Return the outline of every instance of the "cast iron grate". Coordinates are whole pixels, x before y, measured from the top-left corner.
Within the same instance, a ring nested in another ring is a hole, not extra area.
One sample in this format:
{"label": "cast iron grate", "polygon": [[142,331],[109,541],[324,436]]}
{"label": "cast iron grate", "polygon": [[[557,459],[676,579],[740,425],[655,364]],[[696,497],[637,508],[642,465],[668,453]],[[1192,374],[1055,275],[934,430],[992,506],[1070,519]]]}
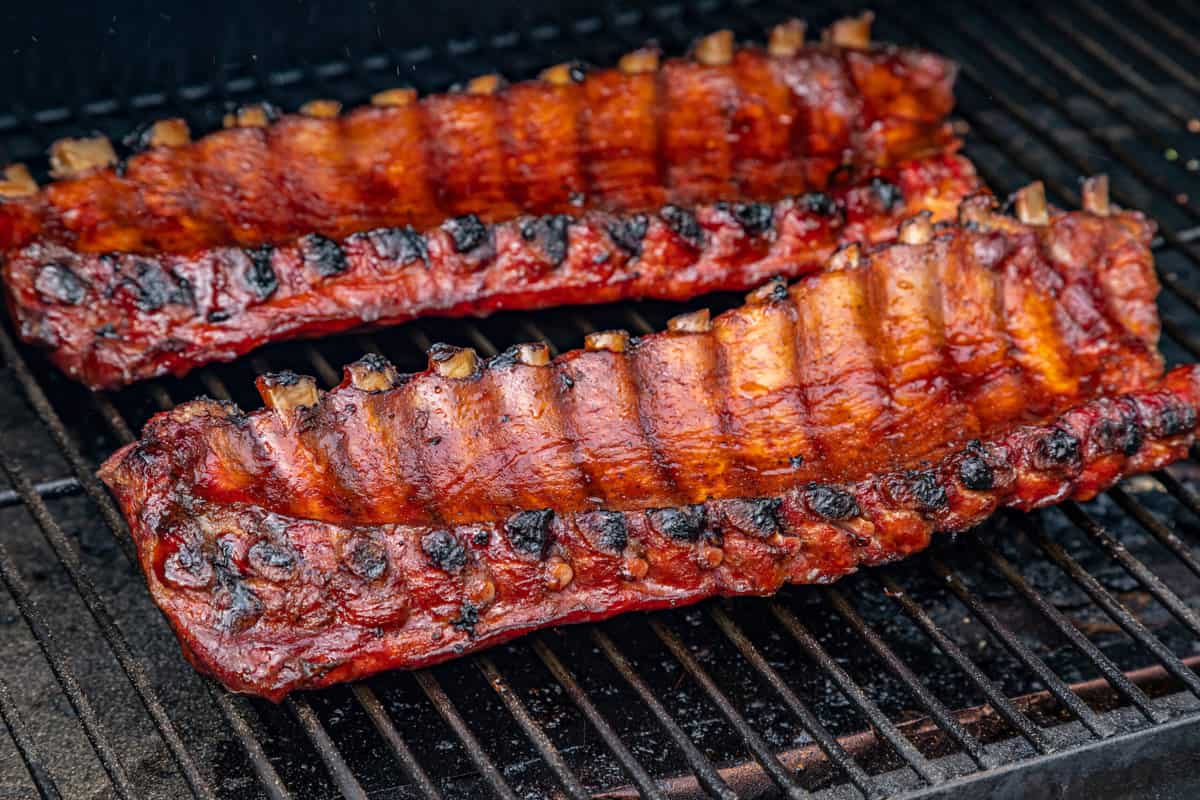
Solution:
{"label": "cast iron grate", "polygon": [[[1200,554],[1200,477],[1195,460],[1124,484],[1092,503],[1003,519],[903,564],[853,577],[832,587],[791,589],[770,600],[739,600],[543,633],[449,665],[294,697],[280,707],[233,696],[191,673],[143,589],[123,523],[94,475],[95,465],[156,411],[202,392],[254,407],[253,374],[290,367],[336,385],[336,367],[371,349],[414,371],[432,340],[472,345],[486,355],[531,337],[573,348],[588,331],[608,327],[659,328],[678,307],[643,303],[498,316],[482,321],[428,321],[378,333],[272,347],[239,362],[106,395],[88,393],[60,377],[0,330],[0,349],[14,393],[0,401],[6,423],[0,466],[11,486],[0,494],[5,533],[0,541],[0,711],[10,736],[1,742],[0,794],[18,796],[219,797],[656,797],[947,796],[967,786],[1020,796],[1052,778],[1129,794],[1180,769],[1188,738],[1200,730]],[[969,125],[968,151],[999,194],[1041,177],[1057,203],[1078,205],[1077,176],[1108,170],[1117,202],[1149,211],[1162,225],[1157,254],[1163,281],[1164,350],[1172,362],[1200,359],[1200,215],[1196,105],[1200,100],[1200,43],[1183,33],[1198,14],[1135,1],[1119,9],[1070,0],[959,15],[951,8],[879,7],[878,37],[933,47],[962,61],[959,116]],[[401,72],[426,91],[490,70],[519,79],[566,57],[605,63],[651,37],[676,53],[698,34],[724,26],[749,39],[799,9],[781,3],[715,0],[525,21],[519,28],[464,34],[439,47],[416,47],[276,71],[250,69],[161,91],[136,88],[65,107],[0,113],[0,156],[44,169],[43,148],[55,137],[99,128],[117,139],[145,118],[182,112],[198,131],[216,126],[226,103],[266,99],[288,109],[317,95],[359,104]],[[856,9],[825,4],[808,16],[815,24]],[[704,305],[730,305],[733,298],[705,298]]]}

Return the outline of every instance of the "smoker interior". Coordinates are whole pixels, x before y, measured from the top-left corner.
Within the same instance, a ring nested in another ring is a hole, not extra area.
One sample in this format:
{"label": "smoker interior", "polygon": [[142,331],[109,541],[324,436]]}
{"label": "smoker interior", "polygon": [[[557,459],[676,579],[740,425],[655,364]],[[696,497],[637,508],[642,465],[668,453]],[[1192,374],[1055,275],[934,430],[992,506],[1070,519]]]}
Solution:
{"label": "smoker interior", "polygon": [[[546,632],[430,670],[386,674],[351,687],[299,694],[280,706],[231,695],[190,670],[131,561],[127,532],[93,470],[155,412],[202,393],[257,407],[252,380],[261,371],[292,369],[336,385],[340,366],[367,351],[382,352],[402,370],[422,370],[431,341],[473,346],[485,355],[534,338],[568,350],[592,330],[624,326],[637,334],[662,327],[678,305],[629,303],[458,321],[429,320],[384,331],[269,347],[243,360],[109,394],[90,394],[51,370],[39,353],[16,345],[6,319],[0,337],[2,360],[0,530],[0,790],[0,797],[461,798],[776,796],[1045,796],[1195,796],[1200,728],[1200,461],[1130,480],[1091,503],[999,518],[973,534],[943,539],[929,553],[825,587],[792,587],[773,599],[734,600]],[[934,48],[961,61],[958,116],[969,129],[966,151],[999,195],[1041,177],[1055,203],[1078,206],[1078,176],[1106,171],[1117,203],[1149,212],[1162,226],[1155,250],[1163,282],[1164,351],[1172,365],[1200,355],[1200,140],[1200,40],[1191,37],[1200,13],[1183,3],[1063,1],[963,11],[956,6],[877,4],[876,37]],[[431,92],[491,70],[519,80],[566,58],[606,65],[651,37],[675,55],[702,32],[727,27],[748,40],[790,15],[823,25],[853,6],[704,0],[647,7],[481,13],[435,40],[383,43],[366,29],[350,48],[289,50],[287,29],[313,25],[304,14],[275,22],[277,30],[214,44],[214,66],[84,72],[55,99],[33,85],[0,110],[0,162],[26,161],[44,178],[46,146],[55,138],[98,129],[118,141],[140,121],[181,114],[197,132],[215,128],[229,104],[268,100],[288,110],[313,97],[336,97],[351,106],[398,82]],[[166,65],[172,57],[150,38],[148,59]],[[738,299],[708,296],[690,305],[725,308]]]}

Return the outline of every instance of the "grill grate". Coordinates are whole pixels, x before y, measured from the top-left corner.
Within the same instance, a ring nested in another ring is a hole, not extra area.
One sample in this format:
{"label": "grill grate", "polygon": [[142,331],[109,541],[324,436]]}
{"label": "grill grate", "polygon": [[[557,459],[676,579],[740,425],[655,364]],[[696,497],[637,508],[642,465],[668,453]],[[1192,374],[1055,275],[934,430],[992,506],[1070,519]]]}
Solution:
{"label": "grill grate", "polygon": [[[539,634],[456,663],[290,698],[280,707],[236,696],[191,673],[143,590],[125,525],[93,469],[153,413],[201,392],[253,407],[252,375],[291,367],[337,384],[335,366],[372,350],[404,369],[420,369],[430,341],[446,339],[492,354],[516,340],[545,339],[554,351],[577,346],[583,334],[605,327],[658,328],[678,307],[642,303],[497,316],[481,321],[426,321],[376,333],[267,348],[247,359],[111,394],[91,394],[60,377],[0,327],[0,354],[16,392],[0,400],[5,436],[0,465],[11,487],[0,493],[0,577],[10,602],[0,608],[0,712],[10,736],[0,741],[0,795],[295,798],[626,797],[949,796],[965,787],[1017,798],[1054,779],[1119,795],[1171,776],[1200,728],[1200,556],[1200,474],[1196,460],[1124,484],[1093,502],[1027,516],[1009,515],[951,546],[823,588],[794,587],[769,600],[734,600]],[[1156,249],[1163,284],[1164,351],[1172,362],[1200,358],[1200,187],[1197,152],[1200,44],[1183,32],[1198,21],[1195,10],[1134,1],[1114,10],[1086,0],[959,13],[951,6],[916,9],[880,2],[878,37],[932,47],[962,62],[959,115],[970,127],[968,152],[1000,194],[1040,177],[1057,203],[1078,206],[1077,175],[1109,170],[1116,202],[1145,209],[1161,223]],[[652,36],[677,53],[697,34],[724,26],[747,38],[801,10],[770,0],[698,0],[637,10],[620,7],[451,37],[443,47],[414,46],[276,71],[252,67],[202,85],[182,81],[164,91],[134,88],[64,107],[0,112],[0,157],[46,167],[41,153],[52,138],[97,127],[118,136],[146,117],[182,112],[197,131],[214,127],[227,102],[266,99],[289,109],[316,95],[356,104],[403,73],[425,92],[491,69],[519,79],[568,56],[606,63]],[[827,2],[809,17],[818,23],[855,8]]]}

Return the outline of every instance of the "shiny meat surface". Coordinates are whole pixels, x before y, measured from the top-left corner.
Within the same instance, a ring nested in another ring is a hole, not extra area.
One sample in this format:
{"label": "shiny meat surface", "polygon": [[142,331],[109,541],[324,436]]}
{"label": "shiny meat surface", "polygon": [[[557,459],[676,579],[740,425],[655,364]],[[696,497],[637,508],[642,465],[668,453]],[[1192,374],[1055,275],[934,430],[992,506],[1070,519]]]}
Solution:
{"label": "shiny meat surface", "polygon": [[817,192],[806,193],[773,203],[741,202],[662,207],[649,213],[615,214],[599,210],[532,216],[492,225],[475,216],[456,217],[427,230],[388,227],[335,240],[311,234],[275,247],[218,247],[186,254],[158,255],[77,253],[61,245],[37,243],[8,254],[3,267],[9,308],[22,339],[45,346],[60,370],[93,388],[110,388],[162,374],[181,375],[203,363],[227,361],[267,342],[337,332],[366,325],[383,326],[430,314],[458,316],[635,298],[684,299],[711,291],[748,289],[775,275],[794,277],[818,268],[839,245],[851,242],[873,243],[894,238],[899,221],[927,209],[936,221],[953,219],[961,199],[983,189],[968,161],[956,155],[940,155],[887,168],[871,168]]}
{"label": "shiny meat surface", "polygon": [[818,274],[763,286],[743,306],[712,319],[702,311],[674,319],[668,331],[635,340],[619,330],[592,334],[585,349],[551,359],[544,345],[521,345],[481,365],[472,351],[436,345],[427,372],[404,376],[373,356],[348,367],[342,386],[322,394],[313,379],[283,372],[258,379],[267,408],[248,414],[208,399],[154,417],[138,442],[116,453],[101,471],[131,524],[152,593],[173,624],[194,664],[234,689],[278,700],[291,690],[348,680],[384,669],[432,664],[542,627],[697,601],[716,594],[767,594],[785,583],[821,582],[920,550],[935,530],[963,530],[1002,506],[1027,508],[1093,495],[1119,478],[1179,459],[1195,438],[1200,374],[1195,366],[1162,373],[1148,221],[1094,202],[1092,212],[1049,212],[1039,192],[1017,195],[1019,221],[997,213],[986,196],[963,203],[959,224],[932,225],[924,215],[904,223],[896,243],[866,251],[846,246]]}

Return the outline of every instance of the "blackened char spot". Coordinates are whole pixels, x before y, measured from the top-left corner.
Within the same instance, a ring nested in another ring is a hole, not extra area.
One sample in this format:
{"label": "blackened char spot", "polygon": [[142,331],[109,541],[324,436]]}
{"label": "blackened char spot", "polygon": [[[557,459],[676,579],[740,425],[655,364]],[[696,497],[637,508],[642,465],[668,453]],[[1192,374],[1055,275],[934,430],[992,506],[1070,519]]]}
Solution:
{"label": "blackened char spot", "polygon": [[976,491],[988,491],[995,487],[995,476],[993,470],[981,456],[972,453],[963,458],[959,466],[959,477],[966,488]]}
{"label": "blackened char spot", "polygon": [[416,260],[428,262],[428,254],[426,242],[423,236],[409,225],[404,227],[382,228],[368,232],[366,236],[376,253],[381,258],[403,264]]}
{"label": "blackened char spot", "polygon": [[313,233],[302,237],[300,244],[301,250],[305,264],[309,266],[321,276],[328,277],[345,271],[349,267],[343,248],[336,242],[319,234]]}
{"label": "blackened char spot", "polygon": [[116,331],[114,325],[111,323],[106,323],[93,331],[98,338],[107,339],[117,339],[121,337]]}
{"label": "blackened char spot", "polygon": [[1159,438],[1168,438],[1193,432],[1197,426],[1197,412],[1192,406],[1172,402],[1164,405],[1158,413],[1153,432]]}
{"label": "blackened char spot", "polygon": [[190,284],[187,280],[177,275],[169,275],[157,261],[147,258],[138,258],[133,265],[134,276],[126,282],[133,290],[138,308],[148,312],[156,311],[168,304],[193,305],[193,299]]}
{"label": "blackened char spot", "polygon": [[1092,434],[1092,439],[1101,453],[1119,452],[1128,457],[1134,455],[1141,449],[1144,439],[1136,417],[1133,413],[1122,413],[1118,419],[1105,418],[1099,422]]}
{"label": "blackened char spot", "polygon": [[228,632],[241,632],[252,626],[262,614],[263,604],[260,598],[245,582],[234,564],[227,548],[221,547],[214,561],[217,586],[214,592],[214,603],[220,611],[219,626]]}
{"label": "blackened char spot", "polygon": [[388,369],[391,365],[389,361],[379,353],[373,352],[368,352],[359,359],[358,363],[368,370],[378,372],[382,372]]}
{"label": "blackened char spot", "polygon": [[540,223],[542,230],[542,245],[548,259],[556,266],[560,265],[566,257],[568,248],[568,233],[572,218],[567,215],[548,215],[541,218]]}
{"label": "blackened char spot", "polygon": [[703,243],[703,232],[695,215],[690,210],[674,205],[666,205],[660,211],[660,216],[671,230],[697,248],[701,247]]}
{"label": "blackened char spot", "polygon": [[805,499],[809,507],[817,514],[827,519],[836,520],[843,520],[858,515],[860,511],[855,497],[849,492],[839,487],[816,483],[808,485],[805,490]]}
{"label": "blackened char spot", "polygon": [[360,536],[353,541],[348,549],[346,560],[348,568],[356,575],[371,582],[383,575],[388,566],[387,554],[383,546],[378,542],[364,536]]}
{"label": "blackened char spot", "polygon": [[1064,429],[1056,427],[1039,441],[1036,450],[1035,459],[1038,466],[1043,469],[1055,466],[1074,463],[1079,457],[1080,441],[1074,434]]}
{"label": "blackened char spot", "polygon": [[540,510],[518,512],[510,517],[505,524],[506,535],[514,549],[527,554],[543,557],[550,540],[550,523],[555,513],[550,508]]}
{"label": "blackened char spot", "polygon": [[470,637],[474,637],[475,633],[475,627],[478,623],[479,619],[479,609],[476,605],[469,601],[464,601],[461,607],[457,618],[451,621],[451,625],[457,629],[466,632]]}
{"label": "blackened char spot", "polygon": [[488,229],[476,215],[472,214],[462,216],[450,219],[443,223],[442,227],[451,237],[456,253],[468,253],[483,245],[488,240]]}
{"label": "blackened char spot", "polygon": [[622,552],[628,544],[628,533],[624,513],[602,510],[582,515],[581,521],[595,532],[598,545],[603,549],[610,552]]}
{"label": "blackened char spot", "polygon": [[691,505],[674,508],[667,508],[651,510],[647,513],[651,522],[657,530],[674,539],[689,541],[697,541],[706,523],[706,513],[703,505]]}
{"label": "blackened char spot", "polygon": [[215,309],[207,313],[206,319],[209,323],[218,323],[226,321],[230,318],[231,314],[228,310],[220,309]]}
{"label": "blackened char spot", "polygon": [[250,266],[245,273],[245,277],[248,284],[260,301],[266,300],[278,289],[278,279],[271,262],[274,249],[270,244],[255,248],[248,248],[245,252],[250,261]]}
{"label": "blackened char spot", "polygon": [[450,532],[443,530],[438,530],[425,535],[421,541],[422,550],[434,565],[447,572],[453,574],[459,573],[466,564],[466,552],[464,547]]}
{"label": "blackened char spot", "polygon": [[881,177],[873,177],[869,184],[871,189],[877,198],[884,211],[892,211],[895,207],[903,202],[903,193],[899,186]]}
{"label": "blackened char spot", "polygon": [[79,305],[86,296],[86,284],[68,266],[58,263],[51,263],[44,266],[39,272],[35,281],[35,288],[41,294],[66,305]]}
{"label": "blackened char spot", "polygon": [[837,205],[831,196],[823,192],[810,192],[800,196],[798,199],[799,204],[803,209],[822,216],[833,216],[837,211]]}
{"label": "blackened char spot", "polygon": [[751,499],[729,501],[726,513],[729,520],[734,526],[747,533],[764,537],[776,532],[779,527],[777,513],[783,503],[779,498],[755,498]]}
{"label": "blackened char spot", "polygon": [[770,204],[754,202],[755,203],[739,203],[733,206],[733,215],[746,232],[753,234],[761,234],[771,230],[773,223],[773,208]]}
{"label": "blackened char spot", "polygon": [[945,507],[948,502],[948,498],[945,488],[940,482],[936,472],[929,470],[909,472],[907,476],[908,488],[917,504],[922,510],[931,511]]}
{"label": "blackened char spot", "polygon": [[290,576],[296,562],[295,554],[287,546],[274,543],[268,540],[261,540],[252,546],[248,553],[248,560],[254,571],[272,581],[281,582]]}
{"label": "blackened char spot", "polygon": [[642,242],[648,229],[648,218],[642,214],[638,214],[617,220],[608,225],[608,232],[614,243],[633,256],[638,256],[641,252]]}

